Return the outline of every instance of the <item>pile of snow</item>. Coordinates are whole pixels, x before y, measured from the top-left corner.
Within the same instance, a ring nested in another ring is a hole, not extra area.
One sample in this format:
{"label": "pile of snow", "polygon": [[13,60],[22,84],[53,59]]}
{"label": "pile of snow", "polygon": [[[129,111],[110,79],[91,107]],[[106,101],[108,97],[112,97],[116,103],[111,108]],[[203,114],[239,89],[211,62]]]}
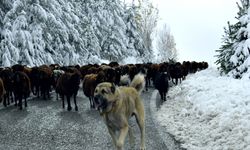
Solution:
{"label": "pile of snow", "polygon": [[220,76],[218,71],[214,68],[210,68],[199,72],[195,74],[189,75],[186,80],[179,85],[171,88],[168,94],[168,99],[156,113],[157,119],[162,126],[179,141],[182,143],[181,147],[191,150],[233,149],[236,150],[250,149],[250,93],[250,87],[249,80],[243,79],[239,80],[224,76]]}

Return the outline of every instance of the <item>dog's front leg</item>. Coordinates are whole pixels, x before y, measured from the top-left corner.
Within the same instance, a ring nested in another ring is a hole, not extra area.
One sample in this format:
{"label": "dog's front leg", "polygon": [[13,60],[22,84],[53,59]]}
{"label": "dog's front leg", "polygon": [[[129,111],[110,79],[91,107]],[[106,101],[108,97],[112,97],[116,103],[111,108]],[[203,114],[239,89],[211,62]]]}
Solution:
{"label": "dog's front leg", "polygon": [[117,150],[122,150],[123,148],[124,142],[128,132],[128,125],[124,126],[126,127],[121,128],[119,138],[117,142]]}
{"label": "dog's front leg", "polygon": [[113,143],[116,147],[117,143],[116,136],[115,134],[115,131],[112,130],[112,128],[108,127],[108,130],[112,138]]}
{"label": "dog's front leg", "polygon": [[135,138],[133,134],[133,130],[129,125],[128,135],[129,133],[129,142],[131,146],[132,149],[135,149]]}

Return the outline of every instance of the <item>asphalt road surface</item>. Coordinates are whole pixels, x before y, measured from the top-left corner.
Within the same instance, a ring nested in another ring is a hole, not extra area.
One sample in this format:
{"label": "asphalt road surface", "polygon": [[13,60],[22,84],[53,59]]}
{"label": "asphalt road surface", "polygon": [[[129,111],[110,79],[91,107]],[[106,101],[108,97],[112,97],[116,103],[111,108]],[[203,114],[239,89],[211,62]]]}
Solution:
{"label": "asphalt road surface", "polygon": [[[79,110],[78,112],[74,111],[73,99],[71,103],[73,110],[69,112],[69,111],[62,109],[61,100],[56,100],[54,92],[52,96],[51,100],[46,100],[35,98],[30,99],[28,102],[28,107],[20,110],[13,105],[6,107],[0,106],[0,150],[110,150],[114,149],[111,138],[103,121],[98,112],[90,109],[88,100],[84,95],[81,88],[78,93],[77,100]],[[152,107],[152,103],[159,107],[159,103],[156,99],[159,99],[159,96],[152,96],[152,94],[157,95],[153,89],[149,89],[148,93],[143,91],[142,96],[144,101],[146,117],[146,142],[145,140],[147,150],[176,150],[180,149],[178,143],[174,141],[172,137],[161,131],[163,130],[154,120]],[[130,122],[136,139],[136,149],[139,149],[140,135],[139,129],[134,118],[130,118]],[[131,149],[127,137],[124,150]]]}

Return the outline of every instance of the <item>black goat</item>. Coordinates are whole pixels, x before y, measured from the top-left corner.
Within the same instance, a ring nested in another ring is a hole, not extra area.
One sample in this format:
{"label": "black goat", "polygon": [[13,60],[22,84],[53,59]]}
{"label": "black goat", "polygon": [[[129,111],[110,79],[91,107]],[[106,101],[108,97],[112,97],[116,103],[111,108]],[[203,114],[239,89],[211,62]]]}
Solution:
{"label": "black goat", "polygon": [[161,100],[166,101],[166,95],[168,91],[169,87],[169,85],[168,81],[169,77],[167,73],[163,72],[157,72],[155,75],[155,77],[153,81],[153,83],[155,87],[159,92],[161,99]]}

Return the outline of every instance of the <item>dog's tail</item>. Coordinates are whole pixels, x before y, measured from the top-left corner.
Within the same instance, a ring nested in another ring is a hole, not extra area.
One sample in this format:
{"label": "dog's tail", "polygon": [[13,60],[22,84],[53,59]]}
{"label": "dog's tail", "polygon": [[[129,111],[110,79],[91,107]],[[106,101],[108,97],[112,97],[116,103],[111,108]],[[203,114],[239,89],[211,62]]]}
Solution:
{"label": "dog's tail", "polygon": [[131,82],[131,81],[128,74],[124,74],[126,75],[122,75],[120,79],[120,83],[118,83],[122,86],[129,86]]}
{"label": "dog's tail", "polygon": [[134,87],[138,92],[140,95],[145,86],[145,76],[143,74],[139,73],[140,74],[135,75],[131,83],[130,82],[130,87]]}

